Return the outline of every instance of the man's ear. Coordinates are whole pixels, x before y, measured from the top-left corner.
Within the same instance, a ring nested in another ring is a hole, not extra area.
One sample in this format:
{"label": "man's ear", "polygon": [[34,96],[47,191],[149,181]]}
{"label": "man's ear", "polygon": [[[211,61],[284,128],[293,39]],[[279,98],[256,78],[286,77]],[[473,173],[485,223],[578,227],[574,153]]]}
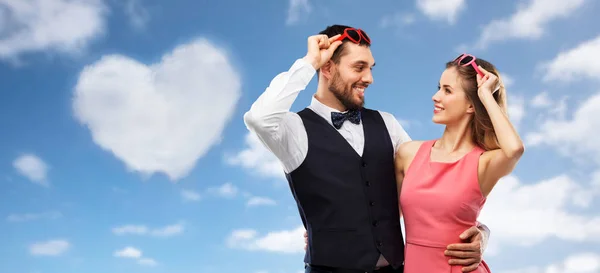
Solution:
{"label": "man's ear", "polygon": [[331,78],[331,75],[332,67],[335,65],[332,60],[328,60],[320,69],[321,72],[324,77],[328,80],[332,79]]}

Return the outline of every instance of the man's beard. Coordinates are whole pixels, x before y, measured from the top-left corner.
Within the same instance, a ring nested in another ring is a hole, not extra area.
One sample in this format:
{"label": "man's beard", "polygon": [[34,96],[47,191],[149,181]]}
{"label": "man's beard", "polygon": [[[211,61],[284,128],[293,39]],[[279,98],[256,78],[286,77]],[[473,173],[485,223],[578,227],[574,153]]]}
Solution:
{"label": "man's beard", "polygon": [[347,87],[340,77],[337,70],[333,75],[331,81],[329,88],[328,88],[347,110],[357,110],[361,109],[364,105],[364,99],[358,103],[353,100],[353,95],[352,85],[348,86]]}

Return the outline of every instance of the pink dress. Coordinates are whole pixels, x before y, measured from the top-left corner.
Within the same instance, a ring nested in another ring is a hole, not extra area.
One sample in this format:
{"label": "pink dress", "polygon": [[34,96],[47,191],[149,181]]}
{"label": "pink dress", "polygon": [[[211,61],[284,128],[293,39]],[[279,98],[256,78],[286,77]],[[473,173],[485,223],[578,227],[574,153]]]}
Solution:
{"label": "pink dress", "polygon": [[[430,140],[422,144],[405,175],[402,185],[399,204],[404,218],[406,236],[405,263],[404,273],[461,273],[463,266],[449,265],[450,257],[445,256],[444,252],[449,244],[461,242],[459,236],[462,232],[475,225],[479,214],[487,198],[482,195],[478,181],[478,164],[480,155],[485,151],[481,148],[476,147],[460,159],[450,163],[434,162],[430,161],[430,152],[436,140]],[[490,271],[486,263],[482,262],[473,273],[489,273]]]}

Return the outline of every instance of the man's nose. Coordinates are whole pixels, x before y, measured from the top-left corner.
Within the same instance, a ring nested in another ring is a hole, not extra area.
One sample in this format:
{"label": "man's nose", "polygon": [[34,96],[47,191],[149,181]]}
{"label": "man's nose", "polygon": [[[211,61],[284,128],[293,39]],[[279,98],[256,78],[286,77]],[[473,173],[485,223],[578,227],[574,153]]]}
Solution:
{"label": "man's nose", "polygon": [[372,71],[370,70],[368,70],[363,76],[361,80],[362,81],[369,84],[372,84],[374,79],[373,80]]}

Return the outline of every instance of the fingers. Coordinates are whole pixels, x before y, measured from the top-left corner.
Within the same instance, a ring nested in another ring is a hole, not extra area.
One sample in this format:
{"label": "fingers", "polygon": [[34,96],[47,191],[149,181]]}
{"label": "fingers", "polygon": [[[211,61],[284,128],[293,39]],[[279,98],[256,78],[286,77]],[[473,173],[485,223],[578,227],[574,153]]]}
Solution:
{"label": "fingers", "polygon": [[483,74],[485,75],[484,79],[492,79],[493,81],[497,80],[497,76],[494,74],[486,70],[482,67],[479,65],[478,67]]}
{"label": "fingers", "polygon": [[479,265],[479,263],[476,263],[476,264],[468,266],[462,268],[462,272],[471,272],[477,269]]}
{"label": "fingers", "polygon": [[322,49],[326,49],[330,48],[330,46],[334,45],[338,44],[337,45],[341,44],[341,41],[335,41],[342,35],[340,34],[330,37],[326,36],[328,35],[321,34],[319,35],[314,35],[309,37],[308,40],[309,45],[314,45],[318,46],[318,48]]}
{"label": "fingers", "polygon": [[[475,270],[479,265],[482,259],[481,250],[481,232],[478,228],[474,226],[466,230],[461,234],[460,233],[460,238],[464,240],[469,239],[470,243],[466,243],[452,244],[448,245],[445,255],[453,258],[449,260],[449,264],[454,265],[463,265],[462,272],[470,272]],[[488,79],[488,74],[487,70],[485,76],[482,80],[484,81]]]}
{"label": "fingers", "polygon": [[307,230],[306,232],[305,230],[304,235],[304,241],[305,243],[304,250],[307,250],[308,240]]}
{"label": "fingers", "polygon": [[470,238],[476,235],[479,235],[480,232],[478,228],[474,226],[471,227],[459,235],[460,239],[465,239]]}
{"label": "fingers", "polygon": [[332,55],[335,50],[342,44],[342,41],[336,41],[332,43],[328,49],[329,53]]}
{"label": "fingers", "polygon": [[310,48],[315,48],[313,47],[321,48],[327,41],[327,36],[325,35],[314,35],[308,37],[308,44]]}
{"label": "fingers", "polygon": [[479,88],[483,83],[483,79],[479,73],[478,72],[476,76],[477,82],[477,87]]}
{"label": "fingers", "polygon": [[333,36],[329,38],[329,43],[332,44],[337,40],[335,39],[337,39],[342,35],[340,34]]}
{"label": "fingers", "polygon": [[467,259],[451,259],[447,262],[451,265],[461,265],[465,266],[472,267],[476,268],[479,264],[480,260],[476,258],[469,258]]}
{"label": "fingers", "polygon": [[463,251],[480,252],[481,241],[480,240],[469,243],[455,244],[448,245],[447,250],[448,251]]}
{"label": "fingers", "polygon": [[328,37],[325,35],[320,35],[318,40],[319,42],[319,48],[321,49],[325,49],[329,48],[330,44]]}
{"label": "fingers", "polygon": [[479,65],[478,66],[478,67],[485,75],[492,74],[489,72]]}
{"label": "fingers", "polygon": [[451,250],[447,250],[443,253],[447,256],[464,259],[467,258],[477,258],[481,256],[480,252],[478,251],[465,251]]}

